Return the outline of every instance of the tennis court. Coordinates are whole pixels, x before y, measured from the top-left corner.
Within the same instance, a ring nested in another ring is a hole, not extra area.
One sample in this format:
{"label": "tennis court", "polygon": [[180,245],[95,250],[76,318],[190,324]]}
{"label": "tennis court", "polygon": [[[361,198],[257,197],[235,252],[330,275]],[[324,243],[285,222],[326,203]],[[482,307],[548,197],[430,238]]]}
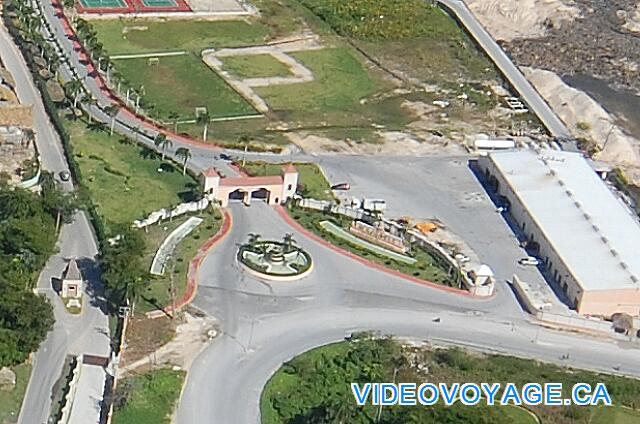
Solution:
{"label": "tennis court", "polygon": [[161,7],[177,7],[178,5],[177,1],[171,0],[142,0],[142,2],[145,6],[150,8]]}
{"label": "tennis court", "polygon": [[127,3],[123,0],[79,0],[82,7],[86,9],[124,9],[129,7]]}

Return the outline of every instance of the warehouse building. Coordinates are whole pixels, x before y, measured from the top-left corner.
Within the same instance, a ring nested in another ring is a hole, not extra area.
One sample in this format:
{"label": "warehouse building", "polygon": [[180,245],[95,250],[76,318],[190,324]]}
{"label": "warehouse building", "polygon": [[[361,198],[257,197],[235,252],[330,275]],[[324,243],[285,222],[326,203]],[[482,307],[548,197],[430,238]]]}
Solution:
{"label": "warehouse building", "polygon": [[547,274],[566,295],[571,306],[581,314],[609,316],[617,312],[625,312],[635,316],[640,315],[640,226],[630,211],[611,191],[580,154],[558,151],[511,151],[492,153],[478,159],[478,164],[490,185],[507,205],[511,215],[528,241],[528,245],[534,248]]}

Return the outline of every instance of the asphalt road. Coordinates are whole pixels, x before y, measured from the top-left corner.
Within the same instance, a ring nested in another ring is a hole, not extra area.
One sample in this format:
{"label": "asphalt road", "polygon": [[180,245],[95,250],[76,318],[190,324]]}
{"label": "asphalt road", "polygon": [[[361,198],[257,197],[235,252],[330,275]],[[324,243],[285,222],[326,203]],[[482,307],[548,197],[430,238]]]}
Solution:
{"label": "asphalt road", "polygon": [[520,95],[527,107],[536,115],[551,134],[558,137],[570,137],[571,135],[567,128],[545,101],[514,64],[504,51],[484,28],[462,0],[437,0],[440,4],[452,11],[467,30],[500,70],[512,86]]}
{"label": "asphalt road", "polygon": [[[109,357],[109,341],[108,318],[103,309],[99,275],[95,260],[98,250],[92,228],[84,212],[77,212],[73,222],[62,226],[58,242],[59,253],[49,259],[39,278],[38,289],[47,296],[53,305],[56,322],[52,330],[35,355],[32,374],[19,417],[19,423],[30,424],[45,423],[48,416],[51,400],[51,391],[55,382],[59,378],[65,356],[69,354],[91,353]],[[25,62],[18,49],[13,43],[4,26],[0,24],[0,56],[4,65],[12,74],[16,83],[15,89],[22,104],[33,104],[33,115],[36,144],[43,169],[57,174],[64,170],[69,171],[59,136],[54,129],[44,108],[39,92],[35,86]],[[72,316],[66,310],[57,295],[52,291],[51,278],[60,278],[69,258],[80,258],[79,265],[87,282],[90,295],[84,297],[83,313],[79,316]],[[66,192],[74,189],[72,181],[64,182],[56,179]]]}
{"label": "asphalt road", "polygon": [[[620,365],[620,372],[640,376],[640,359],[630,345],[566,333],[553,332],[534,325],[514,305],[511,294],[501,286],[493,299],[481,300],[449,293],[377,272],[339,254],[295,232],[269,206],[255,201],[249,209],[237,203],[232,206],[235,227],[222,244],[216,247],[206,259],[200,271],[200,286],[194,305],[219,319],[222,333],[197,359],[190,370],[177,415],[179,424],[260,423],[259,404],[260,394],[267,380],[283,362],[311,348],[342,339],[353,332],[367,330],[438,343],[446,343],[534,358],[608,372],[616,365]],[[300,245],[312,255],[315,268],[310,276],[297,283],[271,283],[259,281],[243,273],[235,260],[237,246],[254,231],[266,238],[279,238],[291,231]],[[570,361],[560,359],[568,352]]]}

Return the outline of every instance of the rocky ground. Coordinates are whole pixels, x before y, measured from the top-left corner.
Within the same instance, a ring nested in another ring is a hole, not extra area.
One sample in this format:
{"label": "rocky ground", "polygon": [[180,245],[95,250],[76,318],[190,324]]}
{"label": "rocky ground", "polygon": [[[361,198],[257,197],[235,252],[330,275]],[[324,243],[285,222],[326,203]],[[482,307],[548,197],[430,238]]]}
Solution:
{"label": "rocky ground", "polygon": [[536,38],[519,38],[502,43],[519,65],[542,69],[550,70],[562,75],[581,73],[603,79],[617,87],[640,91],[640,32],[636,32],[640,26],[640,3],[636,0],[575,0],[572,4],[580,10],[579,15],[572,20],[566,20],[548,27],[544,36]]}

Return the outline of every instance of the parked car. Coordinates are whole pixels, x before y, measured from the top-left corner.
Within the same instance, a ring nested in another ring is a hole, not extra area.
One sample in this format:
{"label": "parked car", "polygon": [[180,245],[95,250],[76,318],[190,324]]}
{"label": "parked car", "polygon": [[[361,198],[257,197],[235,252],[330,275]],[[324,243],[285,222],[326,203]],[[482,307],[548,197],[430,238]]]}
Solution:
{"label": "parked car", "polygon": [[70,180],[70,176],[71,177],[69,172],[65,170],[66,171],[62,171],[59,173],[59,177],[61,181],[65,181],[65,182]]}
{"label": "parked car", "polygon": [[331,186],[331,190],[341,190],[345,191],[350,189],[350,184],[348,183],[341,183]]}
{"label": "parked car", "polygon": [[528,256],[519,260],[518,262],[520,265],[533,266],[538,266],[541,262],[536,258],[532,256]]}

